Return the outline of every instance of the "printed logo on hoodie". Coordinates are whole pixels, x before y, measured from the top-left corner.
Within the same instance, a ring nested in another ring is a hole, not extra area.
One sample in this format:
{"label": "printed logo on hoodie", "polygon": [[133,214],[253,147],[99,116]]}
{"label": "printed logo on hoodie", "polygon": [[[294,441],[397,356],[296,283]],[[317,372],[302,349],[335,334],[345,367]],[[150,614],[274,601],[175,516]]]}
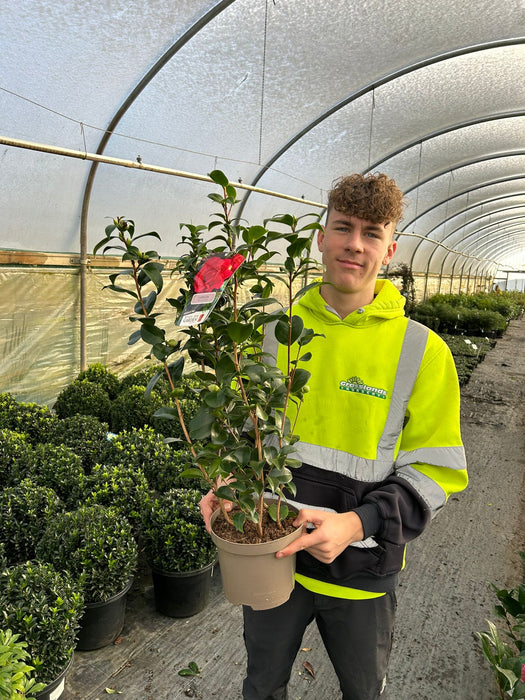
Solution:
{"label": "printed logo on hoodie", "polygon": [[364,394],[376,397],[382,399],[386,399],[387,395],[387,391],[383,389],[373,387],[366,384],[357,376],[354,376],[345,381],[341,381],[339,387],[341,390]]}

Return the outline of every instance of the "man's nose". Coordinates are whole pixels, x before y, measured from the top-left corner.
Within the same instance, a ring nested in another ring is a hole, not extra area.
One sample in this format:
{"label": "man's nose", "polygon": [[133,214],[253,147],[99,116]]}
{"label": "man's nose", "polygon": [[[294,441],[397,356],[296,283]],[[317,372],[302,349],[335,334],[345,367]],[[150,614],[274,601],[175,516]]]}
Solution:
{"label": "man's nose", "polygon": [[354,230],[348,233],[345,240],[345,245],[346,249],[355,252],[363,252],[363,242],[361,234],[359,230]]}

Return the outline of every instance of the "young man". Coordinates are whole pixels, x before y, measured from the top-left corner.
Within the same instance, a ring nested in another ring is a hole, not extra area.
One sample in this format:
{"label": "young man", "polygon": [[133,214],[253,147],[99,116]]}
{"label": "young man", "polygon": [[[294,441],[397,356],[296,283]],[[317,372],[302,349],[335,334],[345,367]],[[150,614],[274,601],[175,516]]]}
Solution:
{"label": "young man", "polygon": [[[309,345],[310,391],[300,410],[295,432],[301,437],[296,447],[303,466],[293,471],[297,493],[292,503],[301,509],[295,523],[307,523],[307,532],[275,556],[282,557],[297,553],[296,586],[288,602],[276,608],[260,612],[244,607],[244,636],[248,656],[247,675],[243,685],[243,700],[286,700],[286,686],[306,627],[315,619],[340,683],[343,700],[377,700],[384,685],[393,632],[397,575],[404,565],[405,544],[419,535],[436,512],[444,506],[449,495],[466,488],[467,478],[459,425],[459,388],[454,363],[447,347],[436,334],[404,317],[404,298],[389,281],[376,279],[381,266],[389,263],[395,252],[394,231],[402,214],[403,195],[393,180],[382,174],[341,178],[329,195],[326,225],[317,237],[324,267],[323,285],[304,294],[294,310],[319,335]],[[203,499],[202,510],[207,523],[214,504],[212,494]]]}

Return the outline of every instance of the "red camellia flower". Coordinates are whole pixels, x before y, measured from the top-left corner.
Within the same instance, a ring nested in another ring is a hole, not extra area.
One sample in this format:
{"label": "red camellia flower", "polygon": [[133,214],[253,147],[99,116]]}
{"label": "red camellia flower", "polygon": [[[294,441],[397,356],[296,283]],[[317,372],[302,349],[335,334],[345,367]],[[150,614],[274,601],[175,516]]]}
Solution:
{"label": "red camellia flower", "polygon": [[525,664],[522,664],[521,673],[521,681],[524,682],[525,682]]}
{"label": "red camellia flower", "polygon": [[217,255],[207,258],[201,265],[194,278],[193,287],[195,293],[210,292],[220,289],[224,282],[229,279],[244,260],[243,256],[239,254],[235,254],[232,256],[226,257]]}

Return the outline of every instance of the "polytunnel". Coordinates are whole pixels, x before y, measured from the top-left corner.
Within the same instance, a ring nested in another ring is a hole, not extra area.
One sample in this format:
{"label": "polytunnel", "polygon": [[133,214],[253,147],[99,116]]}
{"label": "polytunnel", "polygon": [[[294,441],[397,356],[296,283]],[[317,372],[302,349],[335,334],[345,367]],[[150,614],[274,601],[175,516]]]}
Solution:
{"label": "polytunnel", "polygon": [[2,7],[0,21],[0,78],[2,186],[0,190],[1,386],[22,398],[47,402],[88,362],[109,362],[120,372],[133,361],[125,342],[126,314],[119,300],[104,292],[108,271],[92,252],[111,217],[131,217],[141,231],[157,230],[163,238],[158,251],[168,257],[180,256],[180,223],[208,223],[211,208],[209,172],[219,168],[238,189],[239,215],[254,225],[275,214],[322,211],[327,193],[336,177],[352,172],[384,172],[395,179],[409,201],[397,232],[398,248],[394,262],[411,266],[420,298],[436,292],[489,290],[498,279],[503,287],[525,268],[525,9],[522,1],[460,3],[456,0],[431,1],[263,0],[94,1],[22,0]]}

